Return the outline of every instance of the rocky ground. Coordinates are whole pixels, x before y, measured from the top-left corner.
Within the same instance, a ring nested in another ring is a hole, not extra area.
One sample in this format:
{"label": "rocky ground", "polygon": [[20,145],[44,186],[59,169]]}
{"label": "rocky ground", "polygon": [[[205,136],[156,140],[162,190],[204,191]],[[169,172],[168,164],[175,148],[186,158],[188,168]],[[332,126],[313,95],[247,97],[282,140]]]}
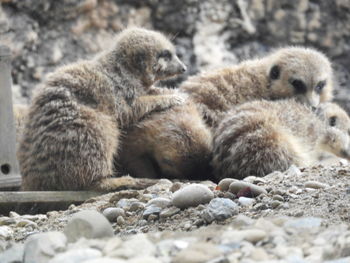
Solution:
{"label": "rocky ground", "polygon": [[248,177],[241,181],[226,178],[217,185],[208,181],[196,183],[176,182],[162,179],[156,184],[143,190],[128,190],[97,196],[78,206],[72,205],[66,211],[51,211],[45,214],[27,215],[20,215],[14,212],[0,218],[0,262],[137,262],[209,262],[213,263],[238,262],[350,262],[350,230],[349,225],[350,197],[349,166],[341,165],[331,167],[320,166],[302,169],[292,166],[285,173],[275,172],[262,178]]}

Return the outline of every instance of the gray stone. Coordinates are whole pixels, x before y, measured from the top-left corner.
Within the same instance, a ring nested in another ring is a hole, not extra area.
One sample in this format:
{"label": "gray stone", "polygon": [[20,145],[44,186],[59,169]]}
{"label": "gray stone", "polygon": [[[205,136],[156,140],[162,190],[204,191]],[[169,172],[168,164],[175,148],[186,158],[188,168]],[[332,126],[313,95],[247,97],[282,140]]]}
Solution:
{"label": "gray stone", "polygon": [[43,233],[33,235],[29,237],[25,243],[24,254],[24,263],[46,263],[58,253],[62,252],[66,249],[67,239],[63,233],[59,232],[49,232]]}
{"label": "gray stone", "polygon": [[161,211],[159,216],[161,217],[159,218],[165,218],[170,217],[180,212],[180,209],[176,207],[172,206],[174,207],[170,207],[165,209]]}
{"label": "gray stone", "polygon": [[13,234],[14,234],[12,228],[11,228],[7,226],[0,226],[0,237],[1,237],[7,240],[8,239],[12,238]]}
{"label": "gray stone", "polygon": [[5,225],[9,225],[17,223],[15,222],[17,221],[13,218],[8,217],[4,216],[5,217],[0,217],[0,226]]}
{"label": "gray stone", "polygon": [[109,257],[103,257],[101,258],[93,259],[82,262],[84,263],[126,263],[126,261],[122,260]]}
{"label": "gray stone", "polygon": [[256,201],[255,199],[251,198],[243,197],[239,197],[238,202],[243,206],[249,206],[253,205]]}
{"label": "gray stone", "polygon": [[4,252],[0,254],[0,262],[3,263],[17,263],[22,262],[24,253],[24,245],[22,244],[15,244]]}
{"label": "gray stone", "polygon": [[277,200],[283,202],[284,200],[283,196],[277,194],[273,196],[273,200]]}
{"label": "gray stone", "polygon": [[213,259],[218,257],[222,254],[219,248],[213,244],[209,243],[203,243],[205,242],[201,243],[197,243],[179,252],[174,258],[172,262],[175,263],[198,263],[207,262]]}
{"label": "gray stone", "polygon": [[145,208],[145,207],[144,203],[140,202],[133,202],[130,207],[129,210],[131,212],[141,210]]}
{"label": "gray stone", "polygon": [[279,207],[279,206],[283,203],[277,200],[273,200],[271,203],[271,207],[274,208],[274,209]]}
{"label": "gray stone", "polygon": [[242,181],[238,181],[230,184],[229,189],[229,191],[235,194],[244,189],[249,188],[253,197],[259,196],[261,194],[267,194],[267,192],[264,188],[247,182]]}
{"label": "gray stone", "polygon": [[154,205],[159,207],[161,208],[165,208],[171,205],[171,200],[167,198],[158,197],[153,199],[152,199],[146,204],[146,208],[147,207],[151,205]]}
{"label": "gray stone", "polygon": [[305,183],[305,187],[308,188],[320,189],[324,189],[324,188],[328,187],[328,185],[317,181],[308,181]]}
{"label": "gray stone", "polygon": [[49,263],[77,263],[84,262],[91,259],[102,257],[102,252],[96,249],[88,248],[82,248],[80,249],[76,249],[70,250],[66,252],[58,254],[54,258],[49,261]]}
{"label": "gray stone", "polygon": [[100,238],[109,237],[113,236],[113,230],[111,225],[107,219],[100,213],[96,211],[92,210],[86,210],[77,213],[70,219],[66,226],[64,230],[69,242],[74,242],[82,237],[89,238]]}
{"label": "gray stone", "polygon": [[125,216],[125,211],[121,208],[114,207],[111,207],[104,209],[103,214],[110,222],[116,222],[118,216]]}
{"label": "gray stone", "polygon": [[181,209],[184,209],[190,207],[195,207],[199,205],[200,204],[205,204],[207,203],[214,198],[214,195],[212,191],[207,187],[203,185],[199,184],[193,184],[186,186],[179,190],[174,193],[172,201],[173,205]]}
{"label": "gray stone", "polygon": [[162,208],[159,207],[154,205],[151,205],[149,206],[145,209],[143,213],[143,217],[147,219],[150,215],[159,215],[162,209]]}
{"label": "gray stone", "polygon": [[124,225],[125,223],[125,221],[123,217],[122,216],[118,216],[117,220],[117,224],[120,225]]}
{"label": "gray stone", "polygon": [[238,214],[238,205],[231,200],[226,198],[215,198],[210,201],[210,202],[207,208],[203,211],[202,212],[202,217],[206,222],[210,223],[215,220],[224,220],[236,214]]}
{"label": "gray stone", "polygon": [[301,173],[301,172],[299,168],[294,165],[292,165],[287,169],[289,170],[285,171],[286,176],[291,177],[296,177],[302,174]]}
{"label": "gray stone", "polygon": [[230,184],[233,182],[239,181],[237,179],[231,178],[225,178],[223,179],[219,182],[218,186],[221,191],[228,191],[229,189]]}
{"label": "gray stone", "polygon": [[305,229],[318,228],[321,226],[322,220],[321,218],[313,217],[304,217],[306,218],[291,219],[287,221],[284,223],[284,227],[288,228]]}
{"label": "gray stone", "polygon": [[18,221],[16,225],[18,227],[25,227],[30,226],[37,227],[37,224],[34,222],[30,220],[25,219],[22,219],[18,220]]}
{"label": "gray stone", "polygon": [[133,199],[121,199],[117,202],[117,206],[125,210],[129,210],[129,209],[133,203],[138,202],[140,201],[137,199],[131,198]]}

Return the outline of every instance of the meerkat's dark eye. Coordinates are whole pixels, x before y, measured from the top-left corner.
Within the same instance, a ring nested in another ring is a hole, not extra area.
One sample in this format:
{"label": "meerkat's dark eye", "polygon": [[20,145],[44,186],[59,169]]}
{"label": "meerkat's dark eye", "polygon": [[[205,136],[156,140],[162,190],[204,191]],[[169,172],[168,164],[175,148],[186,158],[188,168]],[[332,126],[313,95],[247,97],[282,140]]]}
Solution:
{"label": "meerkat's dark eye", "polygon": [[333,127],[337,124],[336,123],[337,117],[335,116],[331,116],[329,119],[329,125]]}
{"label": "meerkat's dark eye", "polygon": [[270,71],[270,75],[269,73],[271,79],[274,80],[278,79],[280,75],[280,69],[278,65],[274,65],[271,69]]}
{"label": "meerkat's dark eye", "polygon": [[290,80],[290,82],[294,88],[296,93],[298,94],[302,94],[306,93],[307,89],[307,88],[304,82],[300,80],[296,79],[292,79],[294,80]]}
{"label": "meerkat's dark eye", "polygon": [[171,60],[172,58],[172,53],[168,50],[164,50],[159,53],[158,58],[163,58],[167,60]]}
{"label": "meerkat's dark eye", "polygon": [[321,81],[316,85],[315,90],[319,95],[321,93],[326,84],[326,81]]}

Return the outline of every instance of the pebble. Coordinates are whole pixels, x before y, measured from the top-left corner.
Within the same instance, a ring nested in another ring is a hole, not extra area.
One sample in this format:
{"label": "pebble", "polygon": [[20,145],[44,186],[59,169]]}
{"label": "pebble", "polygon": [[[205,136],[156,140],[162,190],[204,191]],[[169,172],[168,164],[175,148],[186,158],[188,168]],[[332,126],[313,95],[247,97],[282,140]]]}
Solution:
{"label": "pebble", "polygon": [[180,211],[180,209],[176,207],[172,206],[172,207],[167,208],[161,211],[159,216],[161,217],[159,218],[165,218],[170,217],[174,215],[179,213]]}
{"label": "pebble", "polygon": [[209,262],[213,259],[218,257],[221,256],[221,252],[218,247],[212,244],[208,243],[197,243],[179,252],[175,257],[172,262],[175,263],[182,263],[186,262],[191,263],[196,263]]}
{"label": "pebble", "polygon": [[174,193],[172,201],[173,205],[181,209],[184,209],[190,207],[195,207],[199,205],[200,204],[205,204],[207,203],[214,198],[214,193],[206,186],[199,184],[193,184],[186,186],[179,190]]}
{"label": "pebble", "polygon": [[14,263],[21,262],[23,261],[24,249],[24,245],[22,244],[15,244],[10,248],[5,251],[5,252],[0,254],[0,262],[3,263]]}
{"label": "pebble", "polygon": [[57,255],[47,263],[63,263],[61,262],[68,263],[75,263],[86,262],[86,260],[102,257],[102,252],[96,249],[90,248],[80,248],[82,249],[77,249],[66,251],[68,252],[61,253]]}
{"label": "pebble", "polygon": [[136,257],[139,257],[152,256],[155,254],[156,250],[155,246],[153,244],[147,237],[145,234],[138,234],[131,236],[128,240],[124,241],[121,245],[113,250],[105,251],[108,253],[105,255],[112,257],[118,257],[124,259],[128,259]]}
{"label": "pebble", "polygon": [[8,217],[4,216],[5,217],[0,217],[0,226],[5,225],[9,225],[17,223],[15,222],[17,221],[13,218]]}
{"label": "pebble", "polygon": [[229,189],[231,193],[237,194],[242,190],[246,189],[250,189],[251,194],[254,195],[251,197],[255,197],[260,195],[261,194],[267,194],[267,192],[264,188],[247,182],[242,181],[238,181],[230,184]]}
{"label": "pebble", "polygon": [[273,200],[277,200],[283,202],[284,200],[283,196],[276,194],[272,197]]}
{"label": "pebble", "polygon": [[30,220],[22,219],[18,221],[16,225],[18,227],[23,227],[30,226],[37,227],[37,224],[34,222]]}
{"label": "pebble", "polygon": [[233,231],[229,232],[231,233],[226,233],[230,235],[231,235],[233,240],[240,241],[244,240],[252,243],[256,243],[266,238],[267,237],[267,233],[263,230],[257,229],[245,229],[247,230]]}
{"label": "pebble", "polygon": [[238,202],[243,206],[250,206],[256,202],[256,200],[252,198],[243,197],[239,197]]}
{"label": "pebble", "polygon": [[177,182],[173,183],[173,184],[170,188],[169,190],[173,193],[177,191],[182,187],[182,183],[178,182]]}
{"label": "pebble", "polygon": [[1,237],[7,240],[8,239],[12,238],[12,237],[14,233],[12,229],[13,228],[11,228],[7,226],[0,226],[0,237]]}
{"label": "pebble", "polygon": [[120,199],[117,203],[117,207],[121,208],[125,210],[129,210],[132,204],[136,202],[139,202],[139,200],[134,198],[128,199],[122,198],[124,199]]}
{"label": "pebble", "polygon": [[67,238],[63,233],[59,232],[48,232],[44,233],[41,233],[30,236],[25,243],[23,261],[29,263],[33,262],[38,263],[46,263],[58,253],[64,251],[66,247],[67,242]]}
{"label": "pebble", "polygon": [[120,225],[124,225],[125,223],[125,221],[123,217],[122,216],[118,216],[117,220],[117,224]]}
{"label": "pebble", "polygon": [[151,205],[154,205],[163,209],[164,208],[165,208],[171,205],[171,200],[167,198],[157,197],[157,198],[152,199],[146,204],[146,208],[147,207]]}
{"label": "pebble", "polygon": [[145,207],[144,203],[140,202],[133,202],[130,206],[129,211],[134,212],[132,211],[136,211],[143,210]]}
{"label": "pebble", "polygon": [[293,165],[291,165],[285,173],[286,176],[291,177],[296,177],[300,175],[301,175],[301,171],[300,170],[297,166]]}
{"label": "pebble", "polygon": [[229,189],[230,184],[233,182],[239,181],[237,179],[231,178],[225,178],[221,180],[218,185],[219,189],[219,190],[224,191],[228,191]]}
{"label": "pebble", "polygon": [[238,214],[238,206],[236,203],[229,199],[225,198],[215,198],[210,201],[210,202],[206,209],[201,213],[202,217],[206,222],[210,223],[214,221],[215,220],[221,221],[233,216],[233,215]]}
{"label": "pebble", "polygon": [[274,208],[274,209],[279,207],[282,203],[282,202],[277,200],[273,200],[271,203],[271,207]]}
{"label": "pebble", "polygon": [[154,205],[152,205],[148,206],[144,211],[143,214],[143,218],[147,219],[150,215],[159,215],[162,210],[162,208]]}
{"label": "pebble", "polygon": [[318,228],[320,227],[322,222],[322,218],[312,217],[303,217],[305,218],[291,219],[289,220],[284,223],[284,227],[289,227],[299,229],[303,229]]}
{"label": "pebble", "polygon": [[93,259],[82,262],[84,263],[126,263],[126,261],[118,259],[107,257],[103,257],[101,258]]}
{"label": "pebble", "polygon": [[103,215],[111,222],[116,222],[117,218],[120,216],[125,216],[125,212],[124,209],[115,207],[109,207],[105,209],[104,208]]}
{"label": "pebble", "polygon": [[68,222],[64,230],[69,242],[73,242],[77,240],[82,237],[89,238],[100,238],[109,237],[113,236],[113,230],[111,225],[104,215],[94,210],[86,210],[77,213],[73,215],[73,216]]}
{"label": "pebble", "polygon": [[112,196],[109,201],[110,203],[114,203],[117,202],[122,199],[133,199],[136,198],[137,200],[140,195],[138,191],[132,190],[121,190],[123,191],[119,191]]}
{"label": "pebble", "polygon": [[328,185],[317,181],[307,181],[304,186],[307,188],[322,189],[326,188],[327,186],[328,188]]}

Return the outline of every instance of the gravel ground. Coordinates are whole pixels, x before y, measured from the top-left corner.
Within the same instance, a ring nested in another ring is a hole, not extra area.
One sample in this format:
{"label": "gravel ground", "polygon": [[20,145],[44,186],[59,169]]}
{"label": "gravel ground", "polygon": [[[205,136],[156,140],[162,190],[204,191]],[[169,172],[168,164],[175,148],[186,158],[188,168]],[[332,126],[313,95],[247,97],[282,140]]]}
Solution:
{"label": "gravel ground", "polygon": [[[182,182],[174,182],[163,179],[156,184],[144,190],[127,190],[103,195],[93,198],[78,206],[72,205],[65,211],[51,211],[45,214],[29,215],[22,215],[12,212],[7,216],[0,217],[0,249],[6,252],[0,253],[0,262],[217,262],[339,262],[350,262],[350,234],[349,223],[350,199],[349,170],[347,165],[341,164],[336,166],[304,168],[300,169],[292,165],[285,173],[275,172],[262,178],[250,176],[241,181],[226,178],[217,185],[208,181],[196,183]],[[12,260],[15,255],[23,261]]]}

